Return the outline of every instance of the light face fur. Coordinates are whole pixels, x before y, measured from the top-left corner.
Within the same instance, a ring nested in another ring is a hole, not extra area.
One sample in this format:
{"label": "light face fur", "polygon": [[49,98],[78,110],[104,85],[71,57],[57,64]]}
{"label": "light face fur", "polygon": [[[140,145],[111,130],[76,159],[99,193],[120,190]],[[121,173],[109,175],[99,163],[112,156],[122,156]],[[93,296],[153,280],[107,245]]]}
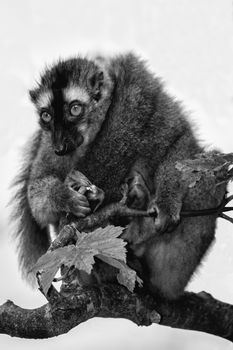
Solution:
{"label": "light face fur", "polygon": [[77,100],[79,101],[83,104],[88,104],[90,101],[90,97],[86,90],[74,85],[75,84],[71,84],[71,85],[64,89],[63,90],[64,100],[68,103],[73,103],[71,102]]}
{"label": "light face fur", "polygon": [[44,109],[49,109],[53,98],[53,95],[51,91],[49,90],[45,91],[40,93],[42,94],[39,95],[36,103],[37,109],[41,110]]}

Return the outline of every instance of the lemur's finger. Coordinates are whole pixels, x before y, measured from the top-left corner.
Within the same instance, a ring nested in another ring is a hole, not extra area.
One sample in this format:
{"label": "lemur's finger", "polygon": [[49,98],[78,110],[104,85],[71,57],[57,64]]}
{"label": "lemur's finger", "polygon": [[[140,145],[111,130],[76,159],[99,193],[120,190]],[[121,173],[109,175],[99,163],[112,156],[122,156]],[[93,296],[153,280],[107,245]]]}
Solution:
{"label": "lemur's finger", "polygon": [[80,206],[75,210],[78,210],[72,213],[78,217],[84,217],[88,215],[91,211],[92,210],[88,207],[84,207]]}
{"label": "lemur's finger", "polygon": [[80,186],[79,190],[78,191],[79,194],[85,194],[86,192],[86,187],[84,186]]}

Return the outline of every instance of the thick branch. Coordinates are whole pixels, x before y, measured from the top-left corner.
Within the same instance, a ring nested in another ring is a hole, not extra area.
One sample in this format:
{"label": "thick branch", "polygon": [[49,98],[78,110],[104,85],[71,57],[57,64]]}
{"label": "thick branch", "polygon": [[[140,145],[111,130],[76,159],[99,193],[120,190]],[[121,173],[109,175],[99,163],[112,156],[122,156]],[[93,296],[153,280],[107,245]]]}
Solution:
{"label": "thick branch", "polygon": [[[124,318],[132,321],[138,325],[149,325],[153,323],[158,323],[177,328],[196,330],[220,336],[233,342],[233,306],[214,299],[211,295],[204,293],[195,294],[193,293],[187,293],[177,301],[171,302],[159,300],[157,301],[150,296],[146,295],[132,294],[122,286],[109,284],[96,287],[82,288],[72,295],[61,296],[52,286],[47,296],[49,303],[37,309],[31,310],[22,309],[9,301],[4,304],[0,307],[0,332],[14,336],[28,338],[46,338],[56,336],[67,332],[74,327],[83,322],[94,317],[101,317]],[[157,312],[161,314],[161,320],[160,318]]]}

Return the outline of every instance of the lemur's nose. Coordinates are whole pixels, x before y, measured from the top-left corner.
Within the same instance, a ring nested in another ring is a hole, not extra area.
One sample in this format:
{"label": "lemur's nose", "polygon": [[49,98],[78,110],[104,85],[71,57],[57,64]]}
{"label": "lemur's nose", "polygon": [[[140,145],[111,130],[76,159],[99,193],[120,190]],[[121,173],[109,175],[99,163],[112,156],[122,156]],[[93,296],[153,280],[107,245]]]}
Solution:
{"label": "lemur's nose", "polygon": [[68,149],[67,144],[68,143],[62,143],[64,144],[57,145],[54,150],[55,154],[59,156],[62,156],[66,154],[67,152],[67,147]]}

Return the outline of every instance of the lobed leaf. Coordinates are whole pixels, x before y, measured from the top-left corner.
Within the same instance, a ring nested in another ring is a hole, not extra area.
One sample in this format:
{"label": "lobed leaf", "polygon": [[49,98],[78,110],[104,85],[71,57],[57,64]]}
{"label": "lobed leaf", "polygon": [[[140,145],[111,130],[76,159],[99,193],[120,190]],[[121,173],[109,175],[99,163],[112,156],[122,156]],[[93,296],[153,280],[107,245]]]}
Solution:
{"label": "lobed leaf", "polygon": [[[49,251],[40,258],[35,265],[32,270],[35,273],[40,272],[41,276],[41,287],[46,295],[51,284],[60,267],[63,265],[70,267],[74,266],[76,269],[85,271],[86,273],[90,274],[94,264],[95,263],[94,256],[101,256],[110,259],[115,259],[115,261],[120,261],[126,265],[126,247],[125,249],[126,242],[119,238],[123,229],[120,227],[109,226],[104,228],[99,228],[90,233],[79,233],[76,245],[71,245],[59,248],[53,251]],[[124,275],[128,275],[126,271]],[[133,281],[133,278],[129,279]]]}

